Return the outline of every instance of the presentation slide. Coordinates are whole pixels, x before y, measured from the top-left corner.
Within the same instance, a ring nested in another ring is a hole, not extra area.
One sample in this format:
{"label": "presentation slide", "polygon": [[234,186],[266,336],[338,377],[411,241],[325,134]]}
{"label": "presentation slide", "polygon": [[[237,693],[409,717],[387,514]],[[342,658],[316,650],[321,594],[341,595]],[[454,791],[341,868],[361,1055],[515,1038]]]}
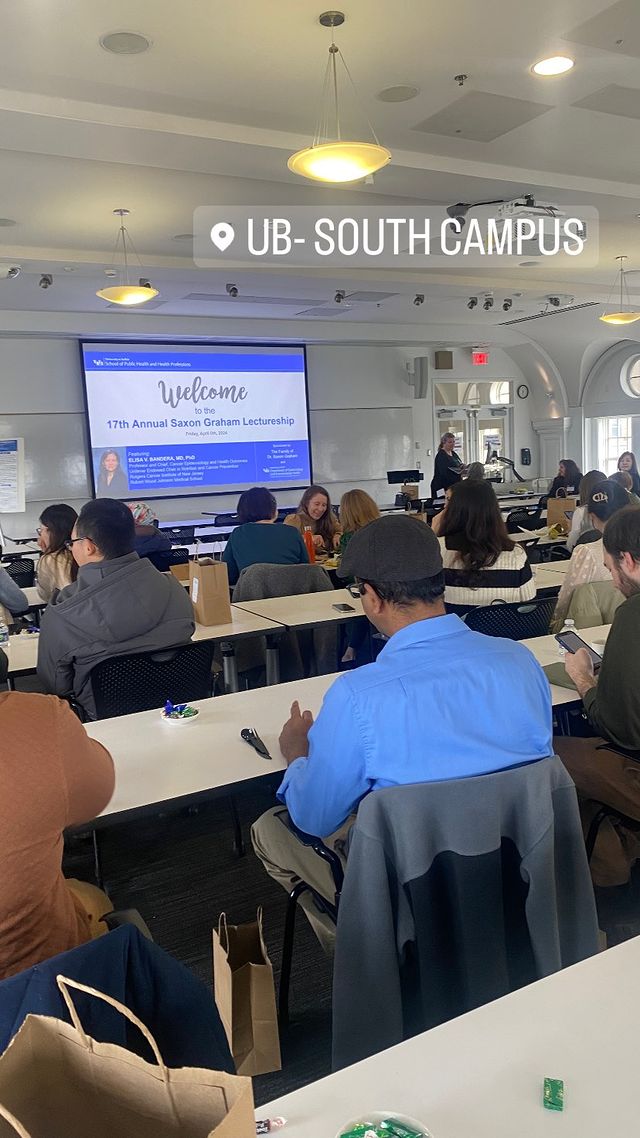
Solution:
{"label": "presentation slide", "polygon": [[120,498],[164,497],[236,491],[255,485],[284,488],[309,484],[311,478],[304,348],[296,346],[272,347],[217,345],[114,344],[86,343],[81,344],[96,496]]}

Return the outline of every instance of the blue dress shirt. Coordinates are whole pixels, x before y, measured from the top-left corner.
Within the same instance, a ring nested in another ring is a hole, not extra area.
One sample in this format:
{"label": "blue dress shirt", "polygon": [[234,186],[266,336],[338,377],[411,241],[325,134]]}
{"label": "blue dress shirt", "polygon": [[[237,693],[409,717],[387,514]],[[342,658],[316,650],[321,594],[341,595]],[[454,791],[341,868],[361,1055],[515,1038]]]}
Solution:
{"label": "blue dress shirt", "polygon": [[318,718],[309,732],[309,755],[291,763],[277,794],[285,802],[294,824],[307,833],[324,836],[334,833],[369,791],[390,786],[467,777],[507,768],[553,754],[551,697],[548,681],[531,652],[520,643],[471,631],[457,615],[446,615],[413,623],[393,635],[375,662],[339,677],[326,694]]}

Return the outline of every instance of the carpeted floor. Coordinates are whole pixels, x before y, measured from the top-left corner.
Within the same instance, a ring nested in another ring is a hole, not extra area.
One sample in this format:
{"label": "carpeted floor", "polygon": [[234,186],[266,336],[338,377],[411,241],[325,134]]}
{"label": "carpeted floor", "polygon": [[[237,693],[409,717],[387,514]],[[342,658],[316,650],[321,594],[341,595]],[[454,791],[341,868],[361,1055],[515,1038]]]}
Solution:
{"label": "carpeted floor", "polygon": [[[148,924],[156,942],[195,973],[210,988],[212,983],[211,931],[223,910],[232,924],[254,919],[258,904],[263,906],[265,936],[276,979],[279,975],[286,895],[267,875],[251,850],[248,825],[263,811],[274,804],[273,791],[264,783],[259,790],[236,796],[248,853],[240,859],[232,851],[233,828],[228,802],[221,798],[200,808],[197,813],[177,813],[111,826],[100,833],[100,846],[105,886],[116,908],[137,907]],[[291,1023],[281,1038],[283,1071],[254,1079],[254,1096],[259,1105],[330,1073],[331,1021],[331,964],[321,950],[301,913],[297,925],[290,994]],[[91,840],[83,836],[68,841],[64,866],[66,875],[93,880],[93,856]]]}

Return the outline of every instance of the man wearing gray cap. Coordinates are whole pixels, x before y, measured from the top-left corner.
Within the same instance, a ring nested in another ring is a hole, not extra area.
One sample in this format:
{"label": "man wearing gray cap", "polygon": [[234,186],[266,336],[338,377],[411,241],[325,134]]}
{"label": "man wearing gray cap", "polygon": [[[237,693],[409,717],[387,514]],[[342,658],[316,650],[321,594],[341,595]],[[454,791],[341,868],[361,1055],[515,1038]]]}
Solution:
{"label": "man wearing gray cap", "polygon": [[[473,633],[458,616],[445,613],[443,564],[438,540],[427,525],[405,515],[387,515],[356,532],[347,547],[338,574],[356,579],[365,615],[389,640],[375,662],[340,676],[327,692],[317,720],[294,703],[279,740],[288,769],[277,795],[285,805],[265,813],[252,827],[254,849],[272,877],[289,891],[301,877],[330,899],[334,893],[327,865],[281,824],[286,810],[299,830],[321,836],[342,855],[350,823],[361,799],[370,791],[384,787],[475,776],[553,755],[551,698],[548,681],[532,654],[517,642]],[[305,894],[300,901],[323,946],[331,948],[336,928]]]}

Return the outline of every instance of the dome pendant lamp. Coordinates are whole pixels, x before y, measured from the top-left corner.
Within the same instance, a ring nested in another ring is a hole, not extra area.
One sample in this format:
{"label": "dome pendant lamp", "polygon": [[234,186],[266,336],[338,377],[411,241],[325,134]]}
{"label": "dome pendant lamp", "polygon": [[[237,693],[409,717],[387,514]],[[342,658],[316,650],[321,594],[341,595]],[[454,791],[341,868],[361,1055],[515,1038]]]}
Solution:
{"label": "dome pendant lamp", "polygon": [[[631,304],[625,279],[624,262],[628,260],[626,256],[619,256],[615,259],[620,263],[619,276],[619,289],[620,293],[619,310],[614,312],[605,312],[598,318],[603,322],[612,325],[626,325],[640,320],[640,312],[631,310]],[[617,284],[615,279],[604,309],[611,303],[611,296]],[[626,310],[624,306],[624,292],[626,292]]]}
{"label": "dome pendant lamp", "polygon": [[129,280],[129,267],[127,249],[127,240],[134,255],[140,264],[132,242],[124,223],[124,218],[131,212],[127,209],[116,209],[112,212],[120,217],[120,225],[117,236],[114,257],[114,261],[117,256],[120,243],[122,243],[123,262],[120,283],[97,291],[96,295],[100,298],[113,304],[124,306],[133,306],[145,303],[158,295],[158,290],[154,289],[145,278],[141,278],[138,284],[131,284]]}
{"label": "dome pendant lamp", "polygon": [[[380,144],[371,124],[367,118],[371,138],[368,142],[342,139],[339,109],[337,62],[338,55],[357,98],[355,86],[343,55],[332,36],[323,85],[319,117],[313,141],[311,145],[293,154],[288,161],[288,168],[294,173],[313,180],[333,184],[359,181],[381,169],[391,160],[391,152]],[[334,29],[344,23],[344,14],[336,11],[322,13],[318,21],[324,26]]]}

